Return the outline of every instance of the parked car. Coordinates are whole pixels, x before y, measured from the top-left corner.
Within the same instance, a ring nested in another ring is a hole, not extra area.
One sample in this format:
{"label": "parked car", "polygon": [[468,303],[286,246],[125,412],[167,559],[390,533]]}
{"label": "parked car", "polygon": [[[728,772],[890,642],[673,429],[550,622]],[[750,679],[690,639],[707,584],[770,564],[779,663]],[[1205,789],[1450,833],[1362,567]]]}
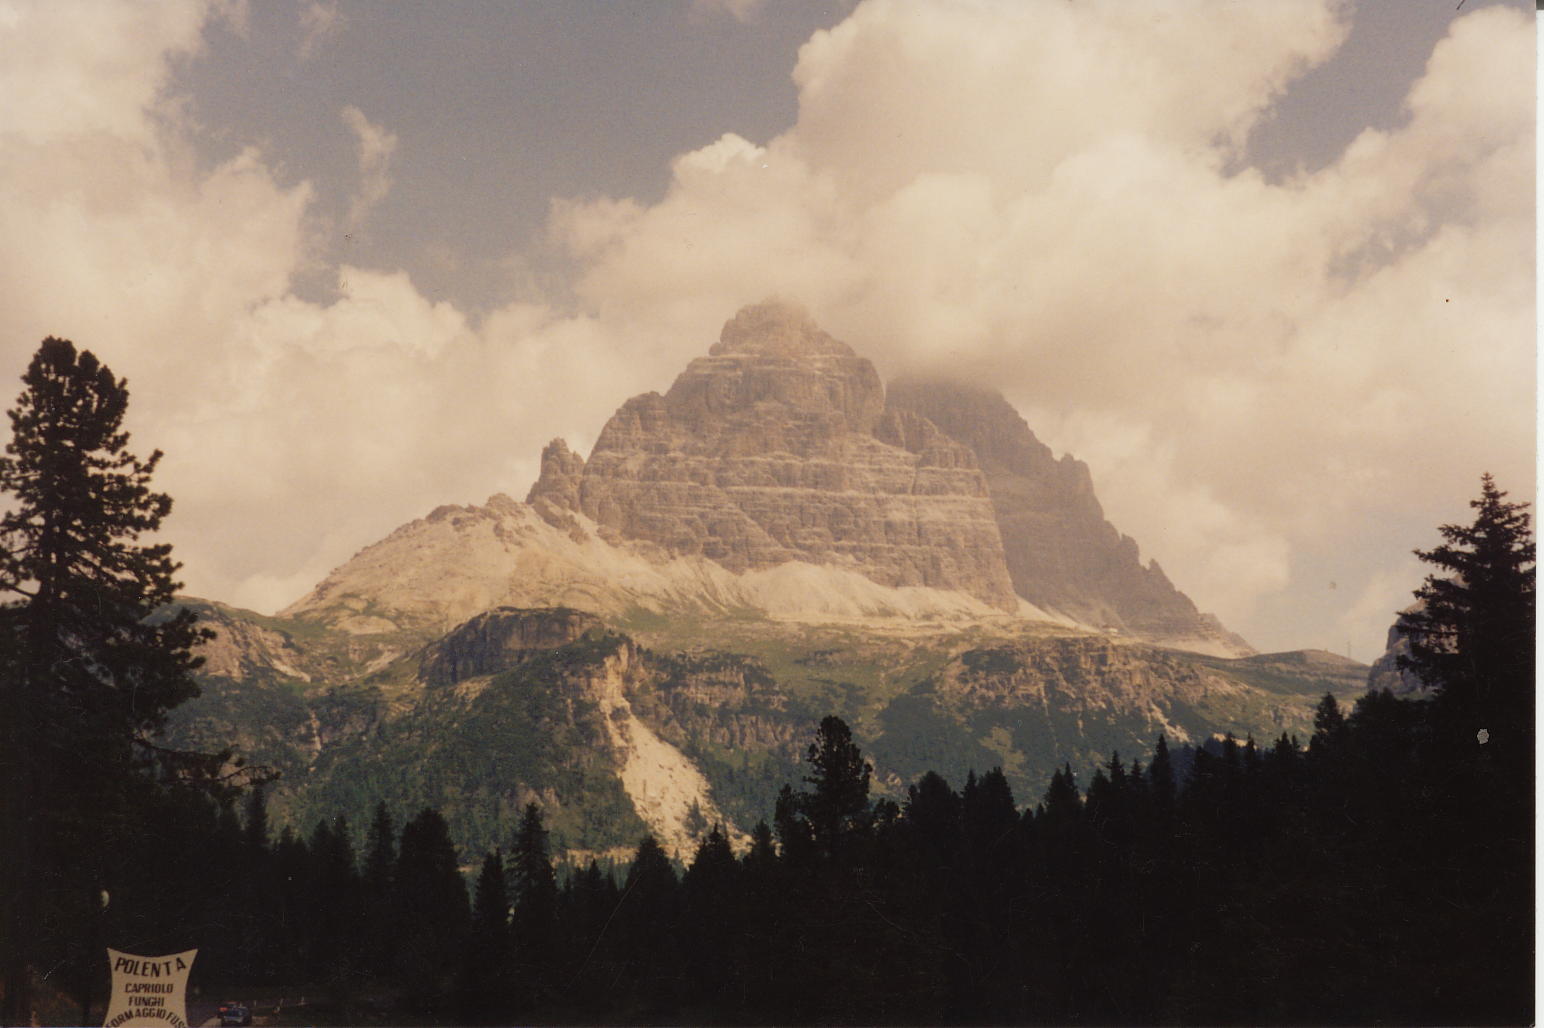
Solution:
{"label": "parked car", "polygon": [[222,1002],[218,1009],[219,1023],[223,1026],[250,1026],[252,1022],[252,1016],[250,1008],[245,1004],[237,1002]]}

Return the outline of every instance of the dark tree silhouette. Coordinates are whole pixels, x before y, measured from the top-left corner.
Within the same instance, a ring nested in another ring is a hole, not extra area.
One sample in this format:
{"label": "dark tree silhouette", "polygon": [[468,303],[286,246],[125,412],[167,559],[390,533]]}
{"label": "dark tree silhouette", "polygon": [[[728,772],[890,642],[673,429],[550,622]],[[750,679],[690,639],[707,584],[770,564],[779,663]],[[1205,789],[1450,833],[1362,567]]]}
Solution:
{"label": "dark tree silhouette", "polygon": [[390,811],[383,802],[377,804],[366,836],[361,875],[361,885],[365,908],[361,942],[363,966],[372,974],[386,974],[391,971],[394,959],[393,898],[397,858],[396,847],[396,828]]}
{"label": "dark tree silhouette", "polygon": [[678,944],[679,884],[670,860],[654,837],[650,835],[642,839],[636,851],[620,896],[616,919],[621,957],[631,983],[632,1000],[641,1015],[652,1017],[670,1009],[679,996],[681,958]]}
{"label": "dark tree silhouette", "polygon": [[1398,626],[1409,640],[1411,652],[1399,662],[1437,690],[1437,701],[1460,741],[1471,741],[1484,730],[1487,744],[1518,761],[1533,750],[1535,587],[1535,548],[1526,504],[1507,502],[1489,474],[1483,475],[1481,496],[1469,504],[1477,513],[1471,525],[1442,525],[1439,530],[1446,542],[1431,550],[1416,550],[1416,555],[1437,569],[1416,593],[1421,606],[1402,615]]}
{"label": "dark tree silhouette", "polygon": [[512,936],[516,975],[520,990],[529,1002],[540,1004],[550,984],[549,967],[556,939],[557,884],[548,849],[548,839],[539,806],[531,802],[525,808],[508,865],[509,895],[513,905]]}
{"label": "dark tree silhouette", "polygon": [[470,918],[466,890],[457,867],[457,855],[444,818],[436,811],[427,807],[402,828],[394,885],[394,919],[398,936],[395,951],[396,970],[412,1004],[421,1010],[433,1008],[443,996],[459,966]]}
{"label": "dark tree silhouette", "polygon": [[826,716],[820,724],[815,742],[810,745],[807,756],[811,769],[804,780],[814,790],[802,797],[801,807],[809,822],[815,843],[826,856],[834,855],[841,847],[847,836],[866,825],[869,811],[868,800],[872,769],[853,740],[850,728],[838,717]]}
{"label": "dark tree silhouette", "polygon": [[0,462],[0,488],[10,507],[0,520],[0,593],[10,600],[0,611],[0,710],[0,779],[3,791],[0,903],[5,911],[5,1021],[12,1024],[29,1016],[28,964],[48,955],[55,961],[84,946],[94,948],[100,891],[110,887],[111,852],[123,842],[147,800],[150,770],[213,776],[222,759],[166,752],[153,743],[171,709],[199,692],[190,675],[200,662],[190,651],[202,635],[189,611],[152,617],[173,599],[177,584],[169,545],[140,543],[140,536],[156,531],[171,508],[170,498],[149,488],[160,452],[142,460],[129,451],[123,423],[128,401],[127,386],[93,356],[63,339],[45,338],[23,377],[25,388],[9,415],[13,435]]}
{"label": "dark tree silhouette", "polygon": [[462,973],[459,1003],[463,1020],[475,1023],[501,1023],[507,1018],[510,1005],[509,987],[513,950],[510,926],[510,902],[502,855],[496,850],[486,856],[476,883],[466,952]]}

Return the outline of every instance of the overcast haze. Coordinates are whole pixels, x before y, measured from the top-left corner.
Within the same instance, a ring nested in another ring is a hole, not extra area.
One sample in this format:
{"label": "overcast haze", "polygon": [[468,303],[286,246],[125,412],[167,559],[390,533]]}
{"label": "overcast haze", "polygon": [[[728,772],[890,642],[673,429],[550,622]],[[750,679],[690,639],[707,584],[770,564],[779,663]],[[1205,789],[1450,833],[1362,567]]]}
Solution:
{"label": "overcast haze", "polygon": [[1436,0],[1199,2],[531,3],[518,4],[0,3],[0,378],[5,401],[44,334],[68,336],[129,378],[135,448],[167,451],[158,484],[176,498],[168,528],[189,592],[271,612],[365,545],[443,502],[478,503],[499,490],[523,499],[546,440],[562,435],[582,453],[624,398],[668,383],[739,307],[775,293],[797,298],[884,374],[942,368],[999,386],[1045,443],[1088,462],[1107,515],[1193,599],[1262,649],[1325,647],[1368,661],[1423,572],[1409,551],[1435,543],[1438,522],[1464,519],[1483,470],[1522,500],[1534,494],[1534,15],[1526,3]]}

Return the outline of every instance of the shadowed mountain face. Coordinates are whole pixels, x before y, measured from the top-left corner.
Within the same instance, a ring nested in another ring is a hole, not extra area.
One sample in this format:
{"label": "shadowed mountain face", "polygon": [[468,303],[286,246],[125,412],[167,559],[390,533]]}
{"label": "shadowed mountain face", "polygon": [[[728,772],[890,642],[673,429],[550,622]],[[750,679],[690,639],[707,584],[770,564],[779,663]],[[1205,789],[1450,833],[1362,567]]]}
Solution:
{"label": "shadowed mountain face", "polygon": [[1178,644],[1209,641],[1249,653],[1245,641],[1225,631],[1213,617],[1199,613],[1191,600],[1173,586],[1155,560],[1142,565],[1137,544],[1106,521],[1086,465],[1067,454],[1058,461],[1011,406],[996,392],[945,380],[906,379],[890,384],[888,407],[925,418],[950,437],[968,446],[985,474],[1003,544],[1006,563],[1016,594],[1042,608],[1063,613],[1085,624]]}
{"label": "shadowed mountain face", "polygon": [[747,307],[728,323],[707,357],[694,359],[666,394],[647,393],[627,401],[605,426],[587,463],[556,443],[544,454],[542,475],[527,499],[559,519],[563,509],[587,515],[609,541],[634,540],[655,543],[674,556],[703,556],[734,572],[761,570],[794,561],[855,570],[883,586],[919,586],[964,592],[1002,610],[1017,608],[985,479],[969,450],[910,413],[885,409],[883,388],[872,364],[818,328],[802,311],[783,303]]}

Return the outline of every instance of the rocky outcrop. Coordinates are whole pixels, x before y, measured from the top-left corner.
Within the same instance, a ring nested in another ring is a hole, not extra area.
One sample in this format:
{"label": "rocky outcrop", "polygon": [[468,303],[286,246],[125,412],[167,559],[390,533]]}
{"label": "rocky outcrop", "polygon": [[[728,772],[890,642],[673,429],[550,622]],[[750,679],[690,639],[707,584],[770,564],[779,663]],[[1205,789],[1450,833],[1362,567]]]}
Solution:
{"label": "rocky outcrop", "polygon": [[673,556],[702,556],[735,573],[765,569],[796,561],[853,570],[886,587],[918,586],[961,591],[1003,610],[1017,607],[986,482],[970,450],[905,412],[886,412],[883,388],[873,365],[818,328],[803,311],[783,303],[771,302],[744,309],[727,323],[708,356],[693,360],[666,394],[648,393],[627,401],[605,426],[588,460],[581,463],[556,443],[548,447],[532,498],[550,521],[563,506],[594,521],[605,539],[649,541]]}
{"label": "rocky outcrop", "polygon": [[495,674],[512,667],[538,651],[554,649],[576,641],[589,631],[603,629],[603,624],[597,616],[566,608],[521,609],[510,607],[498,607],[473,618],[425,648],[420,658],[419,679],[430,687],[450,685],[470,677]]}
{"label": "rocky outcrop", "polygon": [[569,449],[564,439],[554,439],[542,450],[540,476],[527,495],[526,502],[535,506],[548,507],[560,510],[577,510],[579,506],[579,490],[584,464],[583,458]]}
{"label": "rocky outcrop", "polygon": [[967,651],[945,668],[937,680],[938,693],[967,710],[1036,708],[1053,710],[1062,715],[1084,715],[1096,709],[1111,717],[1142,716],[1150,732],[1165,731],[1183,741],[1190,736],[1183,726],[1170,722],[1167,709],[1178,704],[1195,705],[1211,690],[1239,693],[1238,683],[1208,673],[1205,668],[1167,652],[1119,645],[1104,638],[1085,636],[1004,645]]}
{"label": "rocky outcrop", "polygon": [[213,636],[198,643],[194,653],[203,660],[201,676],[237,681],[285,679],[309,682],[313,676],[307,669],[311,662],[286,633],[256,623],[256,616],[214,604],[194,602],[187,604],[198,616],[200,627],[211,631]]}
{"label": "rocky outcrop", "polygon": [[[1429,693],[1429,687],[1415,671],[1401,668],[1399,663],[1401,658],[1409,658],[1411,654],[1410,640],[1400,625],[1400,619],[1396,619],[1395,623],[1389,627],[1385,652],[1373,662],[1368,671],[1367,684],[1369,691],[1388,690],[1396,695],[1423,695]],[[1401,616],[1418,612],[1423,609],[1423,604],[1417,603],[1400,612]]]}
{"label": "rocky outcrop", "polygon": [[891,384],[887,400],[891,411],[922,418],[971,450],[986,479],[1002,541],[1008,571],[1016,594],[1043,609],[1062,613],[1084,624],[1231,655],[1254,652],[1245,641],[1222,628],[1213,616],[1200,613],[1190,599],[1174,587],[1155,560],[1142,564],[1137,544],[1106,521],[1086,465],[1068,455],[1057,460],[1014,409],[996,392],[945,380],[906,379]]}

